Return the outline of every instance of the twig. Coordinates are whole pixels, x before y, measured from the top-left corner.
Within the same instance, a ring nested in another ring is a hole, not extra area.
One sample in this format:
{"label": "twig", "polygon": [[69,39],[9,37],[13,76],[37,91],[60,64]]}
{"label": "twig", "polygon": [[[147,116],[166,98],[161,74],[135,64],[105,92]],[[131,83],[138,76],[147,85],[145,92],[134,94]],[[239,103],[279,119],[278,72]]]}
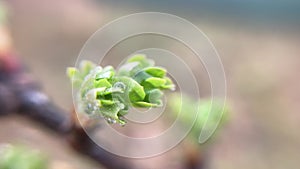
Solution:
{"label": "twig", "polygon": [[84,154],[92,158],[108,169],[129,169],[128,164],[122,159],[106,151],[93,142],[84,131],[69,114],[64,112],[50,101],[47,96],[41,89],[40,87],[18,62],[17,60],[12,57],[6,57],[0,56],[0,114],[4,115],[4,114],[8,115],[15,112],[28,117],[31,119],[40,123],[46,127],[60,134],[67,139],[72,147],[80,153]]}

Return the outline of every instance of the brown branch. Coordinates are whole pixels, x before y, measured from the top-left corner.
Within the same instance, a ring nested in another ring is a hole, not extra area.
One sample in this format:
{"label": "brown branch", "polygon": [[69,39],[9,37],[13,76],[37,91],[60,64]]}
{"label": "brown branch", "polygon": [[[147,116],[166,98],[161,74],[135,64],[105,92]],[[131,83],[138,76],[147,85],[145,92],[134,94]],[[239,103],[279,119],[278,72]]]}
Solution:
{"label": "brown branch", "polygon": [[95,160],[108,169],[130,169],[129,165],[125,161],[125,160],[106,151],[93,142],[84,131],[68,113],[64,112],[50,101],[45,93],[40,88],[30,75],[21,67],[19,65],[13,57],[0,57],[0,115],[8,115],[16,112],[29,118],[60,134],[67,139],[72,147],[78,152],[88,156]]}

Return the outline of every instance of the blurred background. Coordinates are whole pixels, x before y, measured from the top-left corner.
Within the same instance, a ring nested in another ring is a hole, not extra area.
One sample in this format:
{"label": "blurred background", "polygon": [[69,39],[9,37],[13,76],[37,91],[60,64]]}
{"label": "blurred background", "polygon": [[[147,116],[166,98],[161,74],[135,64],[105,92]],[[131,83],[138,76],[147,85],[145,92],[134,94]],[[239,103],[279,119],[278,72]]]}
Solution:
{"label": "blurred background", "polygon": [[[169,13],[187,19],[196,25],[205,33],[215,46],[223,62],[227,79],[228,93],[227,97],[231,107],[230,120],[208,150],[207,168],[218,169],[264,169],[268,168],[277,169],[297,169],[300,165],[300,133],[300,110],[300,79],[298,73],[300,69],[300,2],[296,0],[276,1],[267,0],[263,1],[255,0],[239,1],[235,0],[205,1],[190,0],[184,1],[175,0],[171,1],[122,0],[118,1],[104,0],[54,0],[50,1],[42,0],[28,0],[24,1],[12,0],[4,1],[8,11],[7,25],[12,37],[15,50],[41,84],[54,102],[68,112],[72,109],[71,85],[65,74],[66,67],[73,66],[80,51],[86,40],[98,29],[105,24],[119,17],[133,13],[151,11]],[[55,161],[69,161],[74,168],[95,168],[96,164],[92,161],[77,155],[63,145],[54,133],[45,132],[34,124],[20,117],[6,117],[0,119],[0,142],[15,142],[30,145],[43,151]],[[160,156],[141,160],[130,160],[137,166],[148,166],[148,168],[167,168],[171,166],[164,159],[171,154],[180,153],[180,147]],[[209,83],[204,81],[200,89],[204,96],[209,94]],[[116,55],[126,50],[126,46],[121,47],[111,54]],[[113,64],[115,58],[109,57],[103,62]],[[194,69],[199,71],[199,75],[203,74],[202,69]],[[207,79],[206,75],[203,75],[200,80]]]}

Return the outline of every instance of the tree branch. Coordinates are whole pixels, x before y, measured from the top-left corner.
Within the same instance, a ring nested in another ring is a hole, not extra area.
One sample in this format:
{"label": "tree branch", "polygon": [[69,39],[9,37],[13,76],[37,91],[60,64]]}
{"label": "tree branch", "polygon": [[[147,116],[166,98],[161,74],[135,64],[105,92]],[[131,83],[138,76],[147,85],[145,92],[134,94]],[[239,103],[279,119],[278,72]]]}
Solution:
{"label": "tree branch", "polygon": [[[0,115],[8,115],[16,112],[29,118],[60,134],[67,139],[72,147],[78,152],[88,156],[95,160],[108,169],[130,169],[129,165],[123,159],[112,154],[106,151],[93,142],[80,126],[76,124],[76,122],[69,113],[64,112],[50,101],[45,93],[41,89],[37,83],[16,60],[12,56],[8,57],[0,56]],[[12,65],[19,65],[17,66],[10,66]]]}

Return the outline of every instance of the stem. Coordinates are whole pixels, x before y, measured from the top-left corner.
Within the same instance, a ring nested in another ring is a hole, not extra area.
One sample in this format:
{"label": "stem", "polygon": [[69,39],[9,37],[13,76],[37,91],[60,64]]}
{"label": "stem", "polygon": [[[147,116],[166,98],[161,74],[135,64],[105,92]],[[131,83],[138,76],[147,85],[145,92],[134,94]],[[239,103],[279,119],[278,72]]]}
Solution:
{"label": "stem", "polygon": [[206,165],[207,161],[207,154],[205,150],[206,149],[201,149],[198,144],[199,143],[194,143],[194,142],[189,140],[185,140],[183,143],[183,152],[186,158],[186,165],[185,165],[187,169],[204,169],[208,167]]}
{"label": "stem", "polygon": [[112,169],[128,169],[130,168],[126,162],[122,158],[112,154],[108,152],[99,146],[92,140],[90,138],[87,134],[83,129],[84,128],[76,126],[72,132],[68,139],[73,148],[79,152],[88,156],[94,159],[99,162],[104,166],[107,168]]}
{"label": "stem", "polygon": [[129,169],[128,164],[122,159],[106,151],[93,142],[87,135],[81,127],[77,125],[75,120],[67,113],[62,110],[52,103],[29,74],[22,68],[17,66],[15,67],[6,67],[5,64],[8,61],[15,61],[16,59],[9,57],[0,57],[0,106],[0,114],[11,114],[15,112],[21,115],[27,116],[29,118],[60,134],[68,140],[71,146],[80,153],[86,155],[99,162],[100,164],[109,169]]}

